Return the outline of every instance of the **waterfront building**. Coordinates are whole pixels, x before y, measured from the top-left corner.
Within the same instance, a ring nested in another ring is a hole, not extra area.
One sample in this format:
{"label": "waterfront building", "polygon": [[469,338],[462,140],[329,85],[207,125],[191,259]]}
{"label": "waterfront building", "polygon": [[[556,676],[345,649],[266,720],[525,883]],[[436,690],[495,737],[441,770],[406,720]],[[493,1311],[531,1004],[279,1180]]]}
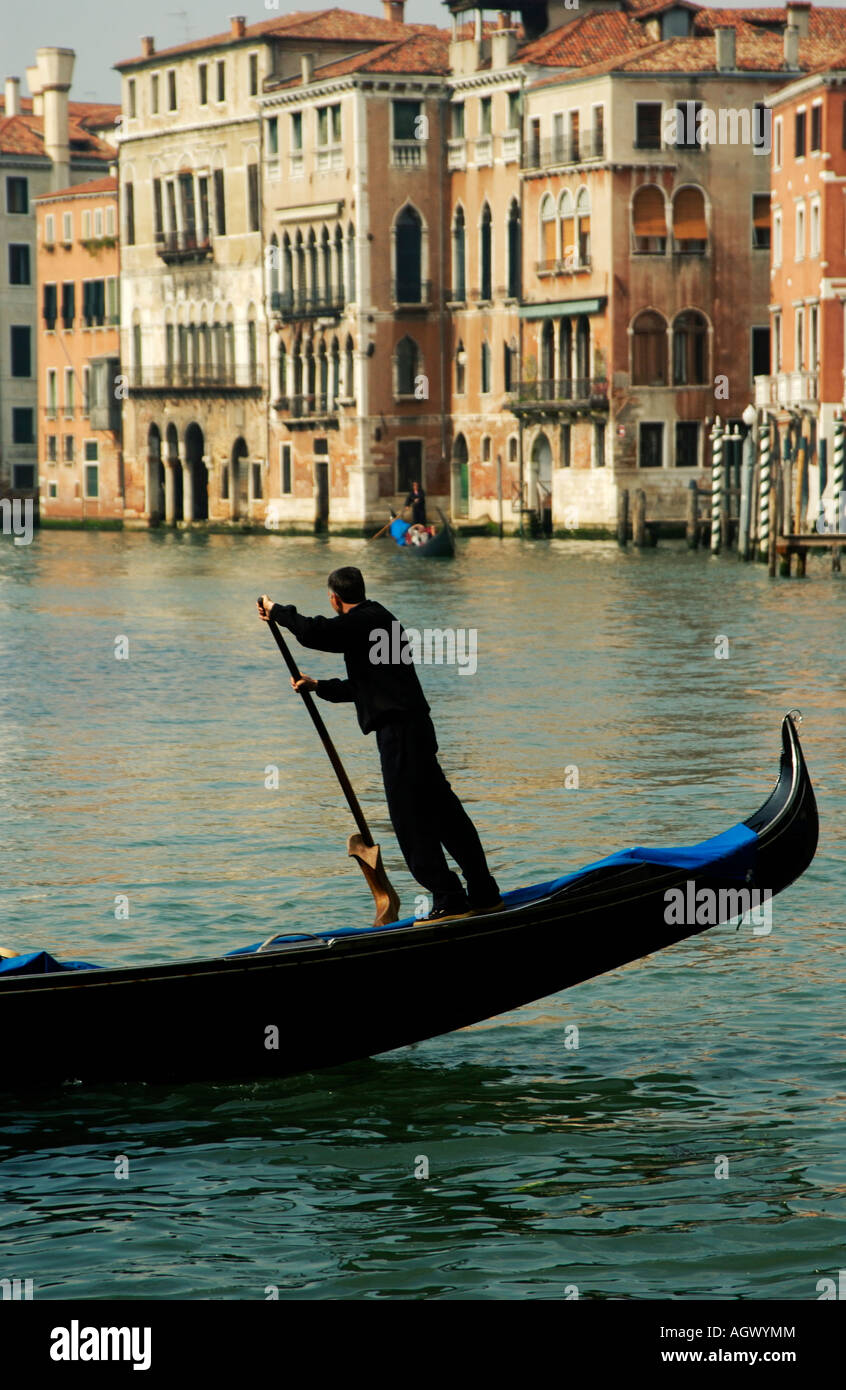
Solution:
{"label": "waterfront building", "polygon": [[125,509],[121,446],[120,330],[117,178],[108,176],[35,197],[37,289],[39,311],[37,349],[37,439],[39,470],[39,512],[42,520],[121,520]]}
{"label": "waterfront building", "polygon": [[[7,77],[0,103],[0,245],[4,262],[0,270],[0,494],[37,498],[41,458],[38,454],[37,401],[38,386],[37,353],[40,308],[36,295],[36,200],[38,196],[105,175],[116,154],[111,140],[119,107],[108,104],[69,101],[75,54],[69,49],[45,47],[38,50],[36,63],[26,71],[31,97],[21,98],[19,77]],[[61,226],[56,226],[56,245],[61,243]]]}
{"label": "waterfront building", "polygon": [[795,494],[791,499],[792,529],[807,529],[819,516],[821,501],[831,523],[834,492],[833,445],[835,418],[842,414],[846,400],[846,202],[846,47],[823,68],[796,78],[771,97],[774,133],[772,161],[772,237],[770,307],[772,361],[770,370],[756,378],[756,403],[772,420],[777,431],[781,458],[797,458],[801,442],[805,461],[804,479],[794,475]]}

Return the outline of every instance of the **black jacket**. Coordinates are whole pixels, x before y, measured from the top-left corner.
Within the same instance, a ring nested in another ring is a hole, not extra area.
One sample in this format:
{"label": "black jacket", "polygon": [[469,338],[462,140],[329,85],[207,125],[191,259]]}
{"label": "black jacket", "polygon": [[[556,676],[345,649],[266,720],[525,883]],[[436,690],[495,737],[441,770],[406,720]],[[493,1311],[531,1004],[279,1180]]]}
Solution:
{"label": "black jacket", "polygon": [[[270,615],[279,625],[288,629],[305,648],[344,654],[348,679],[318,680],[316,694],[331,702],[354,701],[361,730],[367,734],[390,722],[429,715],[429,709],[413,663],[402,660],[402,653],[411,654],[404,640],[404,630],[390,612],[377,602],[365,600],[346,613],[333,617],[307,617],[298,613],[293,605],[274,604]],[[371,653],[387,656],[389,660],[371,661]]]}
{"label": "black jacket", "polygon": [[426,524],[426,508],[425,493],[421,487],[418,493],[414,493],[413,488],[409,493],[404,504],[406,508],[410,506],[412,509],[412,523]]}

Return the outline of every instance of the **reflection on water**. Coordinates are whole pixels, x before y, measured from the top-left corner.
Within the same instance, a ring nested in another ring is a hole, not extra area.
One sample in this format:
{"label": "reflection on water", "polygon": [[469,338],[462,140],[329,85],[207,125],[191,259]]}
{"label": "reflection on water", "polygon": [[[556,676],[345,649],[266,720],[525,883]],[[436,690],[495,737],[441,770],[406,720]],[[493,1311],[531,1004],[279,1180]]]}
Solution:
{"label": "reflection on water", "polygon": [[[336,926],[369,912],[358,875],[345,858],[350,818],[269,636],[253,615],[256,592],[326,612],[325,577],[337,564],[362,563],[372,591],[411,626],[477,628],[480,668],[472,678],[438,665],[421,669],[450,777],[470,807],[504,886],[544,879],[631,843],[691,842],[745,817],[765,798],[776,775],[781,714],[797,704],[823,822],[820,852],[809,875],[775,903],[770,937],[724,926],[651,959],[452,1036],[326,1074],[255,1086],[83,1088],[9,1096],[0,1130],[6,1190],[0,1272],[35,1278],[36,1296],[264,1298],[267,1285],[300,1297],[558,1298],[573,1283],[584,1297],[816,1298],[816,1279],[842,1266],[842,1061],[844,721],[840,641],[846,590],[818,564],[805,582],[771,584],[760,570],[671,548],[627,556],[611,545],[467,541],[451,565],[345,539],[41,533],[30,547],[0,549],[0,794],[5,830],[2,943],[115,962],[205,954],[261,938],[297,918]],[[323,708],[405,904],[413,897],[386,819],[374,742],[360,737],[350,709]],[[334,675],[336,659],[304,652],[304,670]],[[116,1155],[129,1156],[129,1180],[114,1180]],[[129,896],[129,920],[115,918],[115,895]],[[117,637],[129,638],[129,661],[114,659]],[[729,637],[729,660],[714,659],[719,636]],[[278,790],[264,787],[270,765],[279,768]],[[578,788],[564,786],[566,767],[578,767]]]}

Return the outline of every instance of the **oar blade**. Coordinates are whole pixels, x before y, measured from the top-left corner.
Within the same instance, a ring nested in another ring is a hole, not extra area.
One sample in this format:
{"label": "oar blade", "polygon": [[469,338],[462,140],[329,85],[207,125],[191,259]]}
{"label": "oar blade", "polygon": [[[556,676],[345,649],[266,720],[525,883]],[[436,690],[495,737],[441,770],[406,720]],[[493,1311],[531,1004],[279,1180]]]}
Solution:
{"label": "oar blade", "polygon": [[357,860],[373,895],[376,906],[376,915],[373,926],[383,926],[398,920],[400,903],[400,899],[388,879],[381,858],[380,848],[378,844],[368,844],[360,834],[352,834],[348,841],[348,854]]}

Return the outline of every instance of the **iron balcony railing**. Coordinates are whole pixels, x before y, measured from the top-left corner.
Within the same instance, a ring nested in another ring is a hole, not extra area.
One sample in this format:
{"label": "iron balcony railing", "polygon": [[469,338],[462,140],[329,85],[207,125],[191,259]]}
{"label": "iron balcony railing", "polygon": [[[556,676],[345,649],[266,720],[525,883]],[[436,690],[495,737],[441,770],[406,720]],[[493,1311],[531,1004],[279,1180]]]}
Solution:
{"label": "iron balcony railing", "polygon": [[260,364],[239,364],[234,367],[219,368],[207,366],[194,368],[187,366],[146,366],[129,368],[128,383],[130,389],[139,390],[151,389],[156,390],[250,390],[262,386],[263,374]]}
{"label": "iron balcony railing", "polygon": [[574,137],[567,136],[530,140],[524,146],[522,167],[528,169],[537,169],[601,159],[605,157],[605,136],[604,129],[586,129]]}
{"label": "iron balcony railing", "polygon": [[212,255],[212,245],[210,237],[207,233],[194,230],[158,232],[155,237],[157,254],[167,263],[209,259]]}
{"label": "iron balcony railing", "polygon": [[343,291],[319,292],[314,293],[287,291],[273,291],[270,295],[270,310],[283,318],[305,318],[323,315],[339,315],[343,312],[345,301]]}
{"label": "iron balcony railing", "polygon": [[337,412],[339,399],[327,391],[318,391],[311,393],[281,396],[273,402],[273,408],[281,414],[296,418],[331,415]]}
{"label": "iron balcony railing", "polygon": [[608,404],[608,383],[607,378],[569,377],[560,379],[542,378],[534,381],[522,380],[515,384],[512,394],[518,402],[525,404],[542,404],[558,402],[584,402]]}
{"label": "iron balcony railing", "polygon": [[431,290],[431,281],[412,278],[405,278],[392,281],[392,300],[395,305],[425,305],[429,302]]}

